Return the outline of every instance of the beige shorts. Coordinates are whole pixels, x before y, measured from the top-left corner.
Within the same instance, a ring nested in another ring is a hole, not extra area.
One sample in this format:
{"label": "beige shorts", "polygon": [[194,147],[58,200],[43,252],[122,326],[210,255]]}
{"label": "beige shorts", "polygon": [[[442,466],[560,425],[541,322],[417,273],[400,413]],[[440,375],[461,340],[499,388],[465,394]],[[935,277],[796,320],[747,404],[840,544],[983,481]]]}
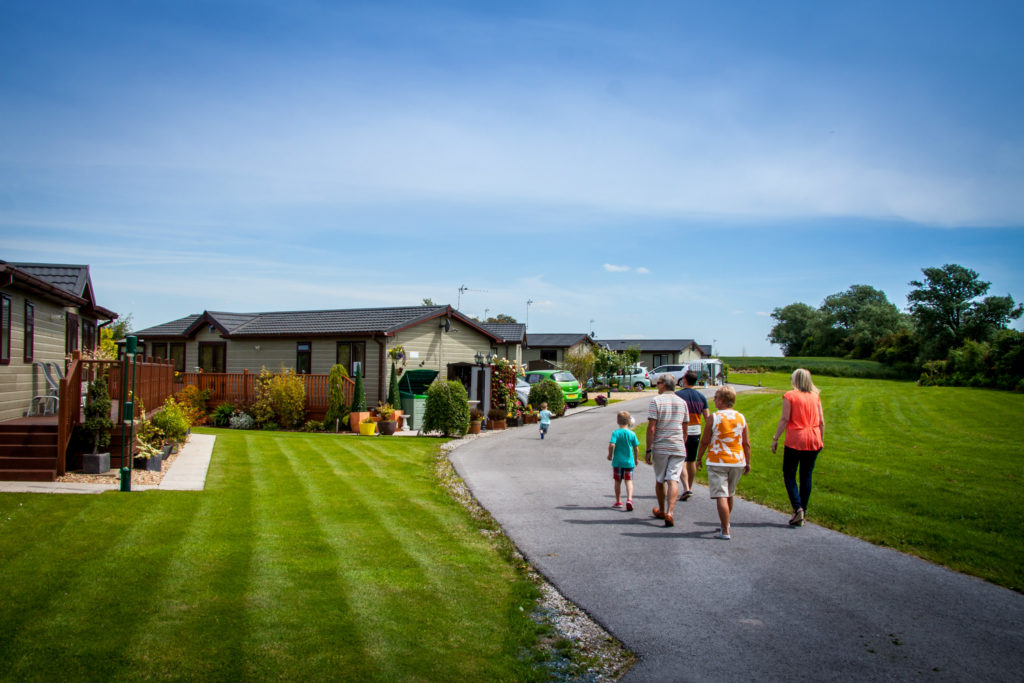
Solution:
{"label": "beige shorts", "polygon": [[680,481],[681,474],[685,463],[685,451],[682,455],[674,453],[670,455],[654,449],[653,453],[652,462],[656,477],[656,483],[662,483],[669,481]]}
{"label": "beige shorts", "polygon": [[744,467],[732,467],[708,464],[707,468],[708,482],[711,498],[726,498],[735,496],[736,487],[740,479],[744,472]]}

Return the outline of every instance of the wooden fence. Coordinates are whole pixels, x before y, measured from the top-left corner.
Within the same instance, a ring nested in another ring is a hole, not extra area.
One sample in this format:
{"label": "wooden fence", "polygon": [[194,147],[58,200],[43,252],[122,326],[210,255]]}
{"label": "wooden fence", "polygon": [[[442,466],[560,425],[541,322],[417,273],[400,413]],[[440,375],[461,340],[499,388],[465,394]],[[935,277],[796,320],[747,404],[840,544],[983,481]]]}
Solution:
{"label": "wooden fence", "polygon": [[[81,358],[80,353],[75,351],[65,377],[60,381],[58,417],[58,475],[66,474],[66,454],[74,427],[82,423],[82,398],[88,383],[101,376],[106,377],[112,408],[113,431],[119,432],[124,419],[122,408],[123,379],[128,372],[128,392],[134,391],[136,415],[141,405],[148,413],[161,406],[166,398],[175,391],[173,365],[171,361],[148,358],[133,365],[124,360],[98,360]],[[134,376],[130,371],[134,366]]]}
{"label": "wooden fence", "polygon": [[[225,401],[241,406],[246,406],[254,402],[257,373],[251,373],[246,369],[241,373],[186,372],[183,376],[183,383],[211,392],[207,407],[213,407]],[[306,395],[306,411],[312,419],[322,419],[328,408],[328,398],[329,378],[328,374],[296,374],[304,383]],[[351,404],[354,386],[354,382],[346,377],[342,385],[346,404]]]}

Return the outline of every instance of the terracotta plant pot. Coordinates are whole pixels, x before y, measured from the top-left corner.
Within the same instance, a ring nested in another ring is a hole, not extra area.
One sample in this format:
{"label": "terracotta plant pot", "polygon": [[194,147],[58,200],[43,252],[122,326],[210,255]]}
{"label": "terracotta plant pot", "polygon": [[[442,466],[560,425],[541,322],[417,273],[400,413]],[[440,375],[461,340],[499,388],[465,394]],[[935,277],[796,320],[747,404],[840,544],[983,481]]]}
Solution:
{"label": "terracotta plant pot", "polygon": [[381,420],[378,424],[380,434],[389,436],[394,434],[398,426],[397,420]]}
{"label": "terracotta plant pot", "polygon": [[478,434],[481,432],[481,428],[482,424],[481,421],[471,421],[468,433],[471,434]]}
{"label": "terracotta plant pot", "polygon": [[502,430],[506,429],[506,424],[505,420],[492,420],[488,419],[487,424],[487,428],[490,430]]}
{"label": "terracotta plant pot", "polygon": [[535,424],[539,422],[539,415],[533,414],[534,415],[527,414],[523,414],[523,420],[524,424]]}
{"label": "terracotta plant pot", "polygon": [[354,433],[361,433],[360,426],[363,420],[372,414],[368,411],[350,412],[349,424],[351,429]]}

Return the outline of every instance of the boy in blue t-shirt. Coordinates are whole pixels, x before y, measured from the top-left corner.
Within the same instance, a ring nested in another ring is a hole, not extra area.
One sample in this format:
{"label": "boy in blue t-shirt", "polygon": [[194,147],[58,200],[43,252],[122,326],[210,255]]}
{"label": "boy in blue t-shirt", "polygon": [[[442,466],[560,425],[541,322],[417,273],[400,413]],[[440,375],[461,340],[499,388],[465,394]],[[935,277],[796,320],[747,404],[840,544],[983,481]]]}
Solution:
{"label": "boy in blue t-shirt", "polygon": [[544,401],[540,406],[541,409],[539,413],[539,424],[540,438],[544,439],[551,423],[552,414],[548,409],[548,404]]}
{"label": "boy in blue t-shirt", "polygon": [[626,483],[626,511],[633,511],[632,495],[633,491],[633,471],[638,460],[639,450],[638,440],[634,432],[627,428],[630,423],[630,415],[628,411],[620,411],[617,416],[617,422],[619,426],[611,435],[607,459],[612,462],[613,471],[615,502],[612,508],[621,508],[621,485],[624,479]]}

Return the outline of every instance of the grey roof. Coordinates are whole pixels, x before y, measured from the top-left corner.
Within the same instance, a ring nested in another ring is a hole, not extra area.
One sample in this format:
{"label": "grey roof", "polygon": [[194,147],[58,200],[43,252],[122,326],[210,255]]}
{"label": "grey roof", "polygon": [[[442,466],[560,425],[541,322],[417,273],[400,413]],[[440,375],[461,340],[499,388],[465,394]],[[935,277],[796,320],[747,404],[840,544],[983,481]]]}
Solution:
{"label": "grey roof", "polygon": [[183,336],[186,330],[194,324],[202,315],[194,314],[176,320],[133,332],[136,335],[140,337],[173,336]]}
{"label": "grey roof", "polygon": [[27,263],[18,263],[10,262],[11,265],[37,278],[67,291],[81,298],[92,299],[86,295],[86,288],[90,284],[89,267],[85,265],[61,264]]}
{"label": "grey roof", "polygon": [[[228,337],[311,336],[390,334],[430,319],[442,316],[449,312],[464,322],[480,327],[477,323],[447,306],[408,306],[406,307],[244,313],[208,311],[198,315],[193,315],[135,332],[142,337],[187,337],[200,325],[208,323],[221,327]],[[483,332],[493,337],[499,336],[481,327]]]}
{"label": "grey roof", "polygon": [[480,323],[480,326],[489,331],[495,336],[499,338],[506,343],[521,343],[525,340],[526,328],[525,324],[519,323]]}
{"label": "grey roof", "polygon": [[704,355],[708,356],[712,356],[712,345],[704,344],[698,344],[698,347]]}
{"label": "grey roof", "polygon": [[636,346],[643,352],[675,351],[679,351],[684,349],[695,343],[693,339],[634,339],[604,340],[598,340],[598,343],[606,345],[611,351],[623,351],[632,346]]}
{"label": "grey roof", "polygon": [[568,348],[586,339],[590,339],[588,334],[584,333],[528,333],[526,337],[526,344],[528,348],[553,347],[561,347]]}

